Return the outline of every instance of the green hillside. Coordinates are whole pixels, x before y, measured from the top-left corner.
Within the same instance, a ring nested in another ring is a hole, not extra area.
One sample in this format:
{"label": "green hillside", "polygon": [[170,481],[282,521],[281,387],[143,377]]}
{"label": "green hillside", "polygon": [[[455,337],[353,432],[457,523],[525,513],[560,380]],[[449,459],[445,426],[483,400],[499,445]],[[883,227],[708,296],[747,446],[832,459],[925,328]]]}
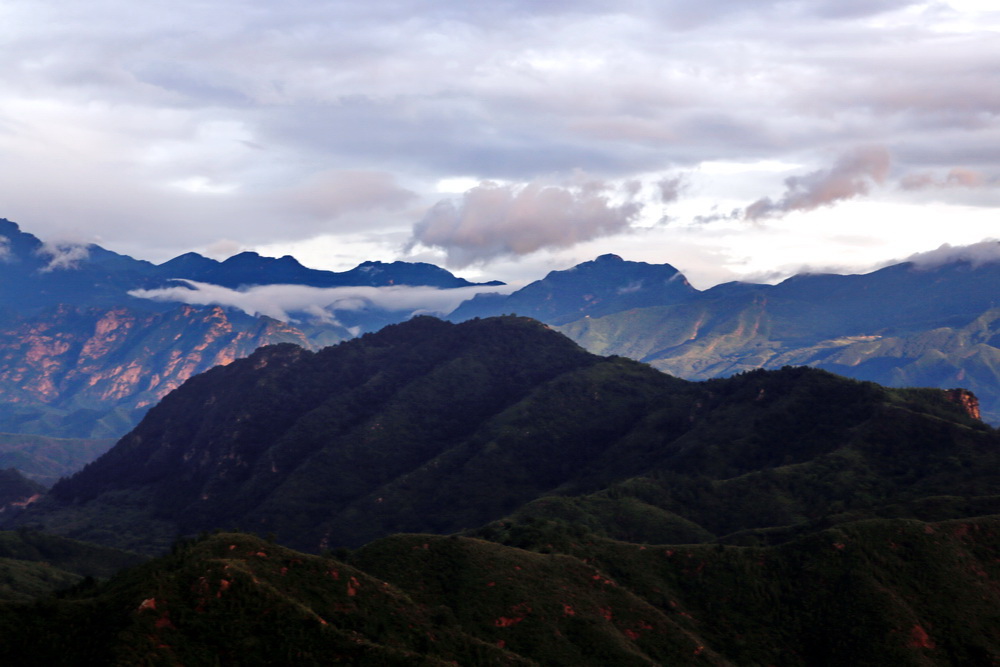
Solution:
{"label": "green hillside", "polygon": [[423,317],[314,354],[292,346],[266,348],[247,359],[194,378],[152,410],[139,427],[101,458],[55,488],[13,521],[77,538],[148,553],[162,552],[177,534],[238,527],[275,535],[280,543],[313,552],[341,546],[355,547],[396,532],[453,533],[489,524],[542,498],[557,497],[584,521],[611,536],[645,540],[760,540],[759,531],[801,531],[860,517],[901,516],[918,518],[925,499],[949,495],[991,510],[1000,479],[1000,434],[969,415],[970,406],[939,390],[896,390],[802,367],[749,373],[700,383],[682,381],[625,358],[597,358],[537,322],[521,318],[475,320],[457,325]]}
{"label": "green hillside", "polygon": [[0,658],[7,664],[199,665],[348,664],[371,665],[823,665],[988,665],[1000,658],[1000,596],[996,587],[1000,518],[928,523],[901,519],[857,522],[770,547],[635,544],[581,534],[563,545],[535,543],[530,551],[471,538],[403,534],[379,540],[341,559],[299,553],[247,535],[225,533],[175,546],[173,553],[118,575],[106,584],[88,584],[34,603],[0,603]]}

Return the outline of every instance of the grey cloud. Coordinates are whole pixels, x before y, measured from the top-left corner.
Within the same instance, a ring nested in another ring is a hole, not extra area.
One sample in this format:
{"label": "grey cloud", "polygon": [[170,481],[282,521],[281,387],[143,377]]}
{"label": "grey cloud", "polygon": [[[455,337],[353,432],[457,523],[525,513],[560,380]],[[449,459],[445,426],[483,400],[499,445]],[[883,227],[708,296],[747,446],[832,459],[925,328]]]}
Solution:
{"label": "grey cloud", "polygon": [[147,290],[132,290],[131,296],[161,301],[181,302],[196,305],[218,305],[236,308],[252,315],[263,315],[284,321],[295,321],[305,315],[309,318],[335,323],[337,311],[356,311],[366,308],[375,308],[411,314],[426,313],[446,314],[477,293],[510,291],[515,288],[509,286],[489,287],[478,286],[450,289],[411,286],[318,288],[296,285],[268,285],[237,289],[189,280],[178,280],[185,285]]}
{"label": "grey cloud", "polygon": [[420,174],[473,174],[483,179],[529,180],[543,174],[566,173],[582,167],[597,173],[626,174],[662,166],[663,154],[590,139],[587,134],[574,131],[559,108],[536,114],[532,110],[534,93],[495,101],[474,100],[475,91],[453,92],[450,97],[433,100],[418,96],[400,96],[387,99],[356,97],[328,106],[298,107],[295,113],[273,113],[261,118],[259,128],[262,143],[293,147],[296,152],[318,161],[331,154],[360,164],[391,165],[398,171]]}
{"label": "grey cloud", "polygon": [[670,176],[662,179],[656,182],[660,201],[664,203],[671,203],[678,200],[682,191],[686,185],[686,179],[682,176]]}
{"label": "grey cloud", "polygon": [[818,2],[814,1],[807,3],[803,3],[803,9],[819,16],[836,19],[851,19],[867,17],[908,7],[922,4],[922,0],[823,0]]}
{"label": "grey cloud", "polygon": [[806,175],[789,177],[785,181],[786,191],[780,200],[774,201],[769,198],[759,199],[744,210],[744,219],[752,220],[781,216],[793,211],[807,211],[869,193],[872,183],[883,184],[888,174],[891,159],[885,147],[868,147],[856,150],[843,156],[830,169],[814,171]]}
{"label": "grey cloud", "polygon": [[0,262],[6,261],[10,258],[11,254],[10,246],[10,242],[8,238],[4,236],[0,236]]}
{"label": "grey cloud", "polygon": [[607,193],[608,187],[590,182],[581,187],[548,185],[538,182],[521,185],[502,185],[487,181],[465,193],[460,203],[444,200],[433,206],[413,228],[411,247],[417,244],[444,249],[447,254],[447,263],[451,266],[460,267],[501,257],[525,255],[546,248],[566,248],[581,242],[626,231],[641,209],[640,205],[632,201],[613,203]]}
{"label": "grey cloud", "polygon": [[696,216],[692,219],[695,224],[702,225],[710,224],[716,222],[734,220],[739,220],[745,217],[745,211],[740,209],[733,209],[728,213],[714,212],[709,214]]}

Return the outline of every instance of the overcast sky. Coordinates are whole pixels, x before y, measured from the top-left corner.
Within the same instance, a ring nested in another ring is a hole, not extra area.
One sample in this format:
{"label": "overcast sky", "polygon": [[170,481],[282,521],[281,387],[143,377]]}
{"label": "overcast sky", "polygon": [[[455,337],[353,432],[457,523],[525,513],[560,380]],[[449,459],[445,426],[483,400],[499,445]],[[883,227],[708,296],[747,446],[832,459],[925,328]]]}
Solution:
{"label": "overcast sky", "polygon": [[309,267],[346,270],[367,259],[432,261],[466,277],[524,281],[610,251],[629,259],[674,264],[701,287],[737,277],[771,280],[801,269],[862,270],[921,251],[1000,237],[1000,13],[989,0],[620,0],[616,3],[581,0],[371,0],[365,3],[316,0],[173,0],[169,2],[1,0],[0,10],[0,213],[43,239],[91,242],[158,263],[191,249],[220,259],[247,248],[269,255],[293,254]]}

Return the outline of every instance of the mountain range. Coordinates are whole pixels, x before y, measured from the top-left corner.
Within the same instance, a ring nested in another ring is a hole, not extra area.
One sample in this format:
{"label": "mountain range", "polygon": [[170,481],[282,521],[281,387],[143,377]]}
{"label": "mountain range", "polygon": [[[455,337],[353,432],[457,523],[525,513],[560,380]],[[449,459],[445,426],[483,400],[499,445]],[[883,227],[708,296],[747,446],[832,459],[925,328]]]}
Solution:
{"label": "mountain range", "polygon": [[[890,386],[965,387],[978,395],[984,420],[1000,424],[1000,316],[995,297],[1000,286],[1000,263],[955,260],[936,263],[901,263],[866,275],[799,275],[776,285],[730,283],[697,291],[675,267],[627,261],[609,254],[564,271],[557,271],[508,294],[482,292],[458,306],[380,301],[371,295],[420,285],[436,293],[453,293],[455,304],[480,289],[496,289],[494,282],[476,285],[429,264],[367,262],[341,273],[308,269],[290,257],[268,258],[248,251],[220,262],[190,252],[158,266],[92,245],[80,246],[43,242],[6,219],[0,224],[0,432],[60,438],[116,439],[128,432],[154,403],[191,376],[248,355],[261,346],[288,341],[313,351],[428,311],[455,321],[511,313],[529,316],[556,327],[591,352],[630,357],[687,380],[724,377],[743,370],[803,364]],[[354,290],[298,312],[291,307],[267,316],[234,299],[263,288],[291,289]]]}
{"label": "mountain range", "polygon": [[[596,356],[535,319],[509,316],[457,323],[422,316],[313,353],[293,344],[277,344],[191,378],[163,399],[111,450],[6,520],[12,542],[82,550],[36,530],[161,555],[104,582],[83,579],[54,598],[0,604],[0,657],[12,664],[175,664],[474,664],[953,665],[990,664],[1000,658],[1000,568],[1000,432],[979,421],[976,398],[965,390],[888,388],[806,367],[758,370],[697,382],[675,378],[629,358]],[[15,581],[43,577],[24,546]],[[236,526],[268,537],[222,532]]]}
{"label": "mountain range", "polygon": [[745,370],[801,365],[823,368],[842,375],[892,386],[966,387],[980,397],[984,419],[1000,424],[1000,262],[977,262],[960,259],[933,264],[905,262],[863,275],[803,274],[774,285],[729,282],[703,291],[694,290],[673,267],[625,261],[611,254],[564,271],[557,271],[509,295],[483,295],[463,304],[449,316],[452,320],[512,313],[534,317],[551,324],[592,352],[627,356],[674,375],[690,379],[724,377]]}
{"label": "mountain range", "polygon": [[[534,320],[514,317],[475,319],[457,325],[423,316],[314,353],[290,344],[271,346],[190,379],[151,409],[139,426],[82,471],[54,485],[46,498],[27,507],[17,522],[71,537],[150,553],[164,548],[175,535],[235,526],[275,535],[283,544],[310,551],[357,546],[395,532],[452,533],[485,525],[516,511],[552,515],[582,513],[600,534],[649,542],[757,541],[759,531],[795,531],[815,519],[887,511],[920,518],[927,499],[964,492],[967,502],[992,508],[1000,479],[1000,435],[978,420],[974,396],[960,391],[887,389],[803,367],[750,373],[698,383],[675,378],[623,357],[598,357]],[[632,524],[625,506],[638,500],[648,507]],[[871,493],[859,497],[856,486],[875,485]],[[533,504],[550,495],[573,500]]]}
{"label": "mountain range", "polygon": [[[107,250],[95,244],[73,244],[44,242],[9,220],[0,218],[0,258],[0,300],[4,310],[29,315],[47,307],[62,305],[81,306],[141,306],[145,309],[156,308],[155,302],[129,295],[131,291],[164,287],[180,279],[198,281],[233,288],[248,285],[290,284],[324,288],[350,286],[422,285],[443,288],[469,287],[477,284],[457,277],[445,270],[427,263],[385,262],[370,261],[344,272],[309,269],[290,256],[278,258],[264,257],[254,252],[242,252],[221,262],[190,252],[158,265]],[[160,305],[160,309],[169,309],[170,305]],[[485,285],[502,284],[494,281]]]}
{"label": "mountain range", "polygon": [[414,308],[394,309],[364,302],[364,296],[353,296],[349,312],[338,311],[335,303],[320,317],[305,317],[293,323],[210,304],[200,305],[138,297],[136,293],[172,288],[193,291],[191,280],[234,289],[244,286],[291,285],[316,288],[420,286],[444,290],[476,286],[428,263],[368,262],[343,273],[308,269],[289,256],[276,259],[245,252],[220,262],[190,252],[158,266],[94,246],[47,244],[7,220],[0,218],[0,432],[70,438],[118,438],[134,426],[149,407],[190,376],[247,355],[264,345],[287,341],[315,349],[411,316]]}

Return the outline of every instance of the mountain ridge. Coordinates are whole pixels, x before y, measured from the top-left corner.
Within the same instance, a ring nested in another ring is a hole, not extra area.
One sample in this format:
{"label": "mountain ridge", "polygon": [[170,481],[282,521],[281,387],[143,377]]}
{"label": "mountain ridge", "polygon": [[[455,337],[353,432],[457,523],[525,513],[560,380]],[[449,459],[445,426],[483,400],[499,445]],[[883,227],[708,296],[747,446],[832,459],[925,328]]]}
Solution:
{"label": "mountain ridge", "polygon": [[95,306],[144,304],[150,309],[158,308],[153,302],[128,296],[129,291],[166,287],[174,279],[188,279],[233,288],[255,285],[291,284],[316,287],[410,285],[450,288],[503,284],[496,281],[476,283],[457,277],[446,270],[427,263],[390,262],[364,262],[349,271],[337,272],[307,268],[289,255],[278,258],[266,257],[252,251],[241,252],[220,262],[190,251],[158,265],[107,250],[95,244],[63,243],[44,243],[9,220],[0,217],[0,248],[3,260],[0,265],[0,296],[6,304],[24,314],[60,304]]}
{"label": "mountain ridge", "polygon": [[255,285],[293,284],[310,287],[426,285],[440,290],[478,285],[427,263],[367,262],[341,273],[306,268],[292,257],[268,258],[249,251],[220,262],[190,252],[158,265],[115,253],[94,244],[45,243],[6,218],[0,221],[0,431],[68,438],[119,437],[136,424],[146,408],[190,376],[249,353],[262,345],[288,340],[315,349],[407,317],[413,311],[370,303],[356,312],[328,313],[297,314],[302,320],[290,323],[215,305],[192,306],[180,300],[141,298],[132,293],[163,293],[167,287],[178,287],[177,279],[201,280],[234,289]]}
{"label": "mountain ridge", "polygon": [[[657,500],[653,511],[681,517],[715,539],[741,531],[798,525],[807,519],[894,504],[904,508],[926,496],[943,495],[955,484],[970,498],[990,495],[989,484],[1000,484],[990,465],[1000,457],[1000,434],[971,416],[972,396],[935,390],[892,390],[803,367],[749,373],[697,383],[674,378],[626,358],[593,356],[559,333],[527,318],[505,317],[453,324],[425,316],[313,353],[289,344],[262,348],[249,357],[192,378],[149,411],[141,424],[98,460],[53,487],[48,497],[28,507],[16,520],[83,538],[131,549],[167,544],[170,536],[235,525],[273,532],[286,544],[308,550],[361,544],[393,532],[453,532],[482,525],[546,496],[586,497],[634,479]],[[122,523],[109,531],[104,519],[87,527],[83,517],[113,506]],[[858,505],[854,487],[878,479],[879,494]],[[904,436],[912,445],[905,470],[896,465]],[[772,510],[751,512],[748,497]],[[824,489],[819,497],[798,495],[810,487]],[[156,539],[140,534],[159,525]],[[987,469],[971,470],[974,460]]]}

